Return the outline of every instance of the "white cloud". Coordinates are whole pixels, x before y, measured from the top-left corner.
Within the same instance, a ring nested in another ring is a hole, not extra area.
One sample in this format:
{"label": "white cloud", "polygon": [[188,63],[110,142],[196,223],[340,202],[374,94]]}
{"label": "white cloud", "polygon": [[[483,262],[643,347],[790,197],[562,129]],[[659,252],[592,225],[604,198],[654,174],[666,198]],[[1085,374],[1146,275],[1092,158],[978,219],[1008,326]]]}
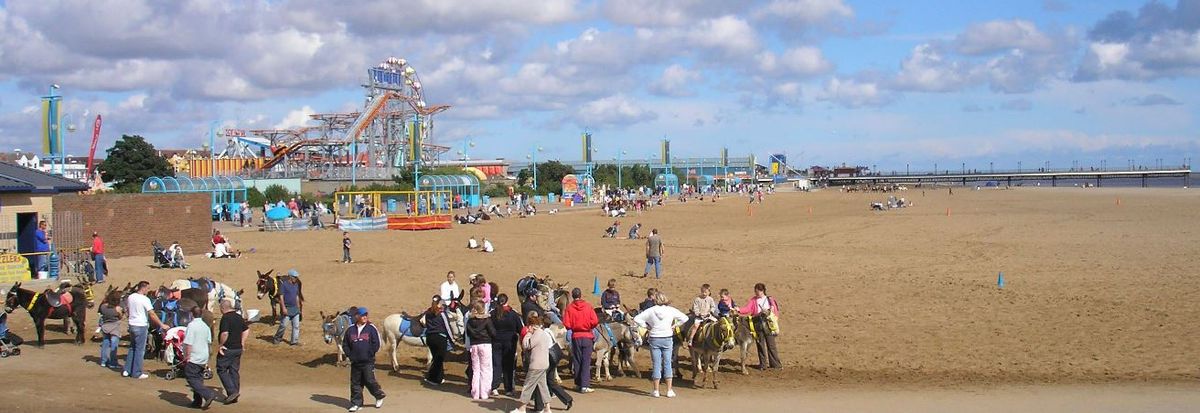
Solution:
{"label": "white cloud", "polygon": [[306,105],[298,109],[289,111],[280,122],[274,125],[274,129],[289,129],[301,127],[310,126],[312,120],[310,116],[315,113],[314,109],[311,107]]}
{"label": "white cloud", "polygon": [[802,46],[789,49],[780,55],[767,51],[760,53],[756,57],[759,68],[762,72],[771,75],[794,76],[811,76],[821,74],[832,70],[833,64],[826,59],[819,48],[808,46]]}
{"label": "white cloud", "polygon": [[622,94],[617,94],[586,103],[577,109],[571,118],[577,125],[587,128],[623,128],[641,122],[652,120],[658,117],[657,113],[643,108],[628,97]]}
{"label": "white cloud", "polygon": [[752,3],[748,1],[704,0],[609,0],[604,2],[600,8],[603,15],[614,22],[641,27],[674,26],[685,26],[702,19],[711,18],[738,12]]}
{"label": "white cloud", "polygon": [[1056,47],[1054,40],[1049,36],[1041,32],[1034,23],[1027,20],[1016,19],[1012,20],[996,20],[974,24],[958,35],[955,40],[956,51],[969,55],[987,54],[1012,49],[1021,49],[1027,52],[1050,52]]}
{"label": "white cloud", "polygon": [[895,87],[902,90],[907,90],[927,92],[948,92],[958,90],[967,85],[971,82],[970,66],[966,64],[945,58],[933,45],[926,43],[915,47],[910,55],[901,64],[901,70],[897,73],[893,82]]}
{"label": "white cloud", "polygon": [[826,83],[823,90],[818,96],[817,100],[832,102],[848,108],[854,108],[868,106],[877,106],[885,104],[891,101],[891,97],[875,82],[862,82],[851,79],[842,79],[835,76]]}
{"label": "white cloud", "polygon": [[795,23],[808,24],[816,24],[832,18],[849,18],[854,16],[854,10],[841,0],[772,0],[768,4],[756,11],[756,16],[763,18],[770,18],[779,19]]}
{"label": "white cloud", "polygon": [[701,80],[701,76],[700,71],[690,70],[678,64],[672,64],[663,70],[662,74],[657,81],[651,84],[649,88],[651,92],[658,95],[679,97],[684,96],[693,96],[695,83]]}

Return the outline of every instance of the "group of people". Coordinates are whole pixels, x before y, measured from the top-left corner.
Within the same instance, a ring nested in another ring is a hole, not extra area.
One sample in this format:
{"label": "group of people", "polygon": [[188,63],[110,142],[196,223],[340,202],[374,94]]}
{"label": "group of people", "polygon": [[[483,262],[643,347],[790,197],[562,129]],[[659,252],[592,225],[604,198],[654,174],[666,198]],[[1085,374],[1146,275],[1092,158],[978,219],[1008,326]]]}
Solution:
{"label": "group of people", "polygon": [[471,250],[477,250],[484,253],[491,253],[495,252],[494,246],[490,240],[486,237],[482,238],[482,242],[476,240],[475,236],[471,236],[467,243],[467,248]]}
{"label": "group of people", "polygon": [[236,258],[241,256],[241,251],[235,250],[232,248],[227,238],[222,235],[221,231],[214,229],[211,242],[213,247],[213,251],[207,255],[211,258]]}
{"label": "group of people", "polygon": [[[165,330],[169,327],[157,314],[151,300],[148,296],[150,285],[149,281],[139,281],[129,295],[122,300],[122,290],[111,290],[98,307],[101,340],[99,365],[104,368],[121,371],[123,377],[138,379],[149,379],[143,365],[151,328]],[[229,300],[221,300],[220,305],[221,315],[217,338],[216,370],[225,393],[223,400],[225,404],[236,404],[240,396],[240,361],[244,351],[244,344],[249,334],[247,323]],[[186,328],[182,346],[183,375],[193,392],[191,407],[207,409],[217,397],[216,393],[203,384],[203,375],[211,359],[210,350],[213,338],[211,329],[201,316],[204,310],[200,305],[185,309],[193,315]],[[130,347],[122,365],[118,356],[119,342],[122,335],[122,318],[127,326],[125,330],[130,335]]]}

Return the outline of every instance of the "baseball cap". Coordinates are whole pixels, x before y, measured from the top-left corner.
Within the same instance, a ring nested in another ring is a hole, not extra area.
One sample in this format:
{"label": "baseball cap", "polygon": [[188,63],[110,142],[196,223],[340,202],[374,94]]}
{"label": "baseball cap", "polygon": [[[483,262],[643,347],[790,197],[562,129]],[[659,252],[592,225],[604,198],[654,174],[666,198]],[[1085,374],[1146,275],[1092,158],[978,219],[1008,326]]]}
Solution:
{"label": "baseball cap", "polygon": [[364,315],[368,315],[368,309],[365,307],[358,307],[357,314],[361,316]]}
{"label": "baseball cap", "polygon": [[294,269],[290,269],[287,274],[288,275],[292,277],[299,277],[299,275],[300,275],[298,271]]}

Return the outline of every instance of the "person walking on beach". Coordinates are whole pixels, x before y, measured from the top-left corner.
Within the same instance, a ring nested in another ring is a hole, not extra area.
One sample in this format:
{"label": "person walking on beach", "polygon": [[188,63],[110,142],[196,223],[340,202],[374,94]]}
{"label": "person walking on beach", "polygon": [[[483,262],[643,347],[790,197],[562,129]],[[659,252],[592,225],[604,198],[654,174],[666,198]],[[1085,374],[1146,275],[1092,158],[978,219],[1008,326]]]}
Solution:
{"label": "person walking on beach", "polygon": [[249,334],[249,330],[241,314],[235,310],[232,302],[226,299],[220,301],[221,316],[218,333],[218,340],[219,348],[216,364],[217,374],[225,391],[224,404],[236,404],[240,396],[240,363],[244,350],[243,346]]}
{"label": "person walking on beach", "polygon": [[352,263],[353,261],[350,254],[351,246],[351,240],[347,232],[343,232],[343,238],[342,242],[343,256],[342,263]]}
{"label": "person walking on beach", "polygon": [[651,229],[651,235],[647,237],[646,260],[646,266],[642,278],[647,277],[652,266],[655,270],[656,278],[661,278],[662,268],[661,260],[664,252],[664,248],[657,229]]}
{"label": "person walking on beach", "polygon": [[467,333],[470,340],[470,351],[472,371],[471,380],[471,394],[473,399],[480,400],[487,400],[491,389],[493,370],[493,361],[492,344],[498,333],[482,302],[474,302],[472,306],[470,319],[467,323]]}
{"label": "person walking on beach", "polygon": [[107,271],[104,243],[103,239],[94,231],[92,235],[92,245],[90,252],[94,261],[95,283],[100,284],[105,283],[105,276]]}
{"label": "person walking on beach", "polygon": [[657,292],[655,299],[655,306],[641,313],[634,318],[635,323],[642,328],[648,328],[648,343],[650,348],[652,368],[651,375],[653,386],[652,397],[660,397],[660,380],[665,381],[667,389],[666,397],[671,398],[677,396],[673,390],[673,382],[672,359],[674,329],[687,321],[687,316],[670,305],[669,297],[665,293]]}
{"label": "person walking on beach", "polygon": [[131,342],[130,349],[126,357],[126,364],[123,373],[123,377],[132,377],[138,379],[146,379],[150,377],[143,370],[143,365],[146,348],[148,331],[151,323],[160,328],[167,328],[155,314],[151,300],[145,295],[149,287],[149,281],[140,281],[135,288],[135,292],[129,295],[126,301],[126,310],[128,314],[128,328]]}
{"label": "person walking on beach", "polygon": [[757,283],[754,287],[754,294],[739,311],[739,314],[753,316],[752,321],[755,325],[756,330],[760,332],[756,337],[756,343],[757,353],[760,361],[759,369],[764,370],[768,368],[781,369],[782,365],[779,359],[776,343],[776,337],[778,333],[778,322],[779,310],[776,301],[766,293],[766,287],[764,283]]}
{"label": "person walking on beach", "polygon": [[492,343],[493,372],[492,387],[492,396],[499,396],[499,388],[503,385],[505,394],[511,396],[514,391],[514,384],[516,368],[516,352],[518,336],[524,325],[521,316],[508,305],[508,295],[501,293],[496,298],[492,320],[496,331],[496,335]]}
{"label": "person walking on beach", "polygon": [[593,331],[599,324],[597,316],[591,305],[583,299],[581,289],[575,287],[571,292],[572,301],[567,307],[563,316],[563,325],[572,332],[571,345],[571,362],[575,385],[580,393],[589,393],[593,391],[590,387],[592,356],[594,341]]}
{"label": "person walking on beach", "polygon": [[114,290],[104,299],[99,308],[101,332],[102,336],[100,360],[100,365],[106,368],[117,369],[121,368],[117,356],[117,352],[121,336],[120,327],[120,321],[124,311],[120,304],[121,290]]}
{"label": "person walking on beach", "polygon": [[[527,332],[522,342],[524,348],[529,350],[527,373],[519,401],[520,405],[510,413],[526,413],[525,408],[531,400],[536,390],[543,400],[549,400],[549,393],[547,385],[547,372],[550,367],[549,360],[549,350],[553,340],[549,332],[542,327],[542,319],[535,314],[529,314],[526,320]],[[549,413],[548,407],[541,412]]]}
{"label": "person walking on beach", "polygon": [[430,351],[431,357],[429,370],[424,377],[424,381],[432,385],[441,385],[444,381],[444,362],[448,347],[449,334],[448,323],[444,311],[443,298],[436,294],[432,299],[431,306],[417,319],[425,328],[426,344]]}
{"label": "person walking on beach", "polygon": [[209,350],[212,340],[211,330],[206,322],[202,319],[203,309],[199,306],[192,306],[189,310],[193,318],[186,328],[183,342],[184,358],[186,362],[184,369],[184,375],[189,386],[193,392],[193,400],[191,407],[206,409],[210,406],[216,395],[213,390],[204,385],[203,374],[209,360]]}
{"label": "person walking on beach", "polygon": [[296,281],[300,274],[293,269],[288,272],[289,277],[284,278],[279,284],[279,293],[282,298],[282,312],[280,316],[279,325],[273,341],[276,344],[280,343],[283,339],[286,327],[290,322],[291,328],[289,344],[293,346],[300,346],[300,330],[301,316],[303,308],[303,301],[299,296],[300,288]]}
{"label": "person walking on beach", "polygon": [[380,347],[380,339],[377,329],[369,320],[369,313],[367,307],[358,307],[355,313],[355,324],[347,329],[342,342],[343,350],[351,362],[350,377],[350,403],[349,412],[357,412],[363,404],[362,390],[364,385],[375,399],[375,408],[381,408],[386,395],[376,380],[374,373],[375,365],[375,356]]}

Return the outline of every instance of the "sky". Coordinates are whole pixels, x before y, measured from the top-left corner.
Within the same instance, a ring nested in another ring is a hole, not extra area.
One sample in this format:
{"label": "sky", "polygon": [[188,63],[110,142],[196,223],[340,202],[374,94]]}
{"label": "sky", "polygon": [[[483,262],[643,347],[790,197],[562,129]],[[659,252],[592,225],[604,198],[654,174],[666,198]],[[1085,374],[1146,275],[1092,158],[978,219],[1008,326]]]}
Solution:
{"label": "sky", "polygon": [[[1200,152],[1197,123],[1200,89],[1200,0],[1161,1],[1063,0],[956,1],[748,0],[451,0],[95,1],[0,0],[0,150],[40,151],[38,102],[52,84],[60,84],[67,111],[82,132],[97,113],[105,118],[100,148],[107,148],[122,134],[140,134],[160,148],[198,148],[207,141],[210,124],[245,129],[304,127],[308,114],[359,110],[366,71],[388,57],[403,57],[418,71],[428,103],[452,106],[435,118],[434,142],[457,148],[470,141],[469,157],[523,159],[535,146],[544,148],[538,159],[578,160],[582,131],[593,133],[597,160],[648,158],[666,137],[675,157],[716,157],[724,146],[734,156],[786,153],[792,165],[866,165],[882,171],[997,168],[1094,166],[1179,165]],[[86,154],[91,133],[79,132],[66,136],[69,154]]]}

